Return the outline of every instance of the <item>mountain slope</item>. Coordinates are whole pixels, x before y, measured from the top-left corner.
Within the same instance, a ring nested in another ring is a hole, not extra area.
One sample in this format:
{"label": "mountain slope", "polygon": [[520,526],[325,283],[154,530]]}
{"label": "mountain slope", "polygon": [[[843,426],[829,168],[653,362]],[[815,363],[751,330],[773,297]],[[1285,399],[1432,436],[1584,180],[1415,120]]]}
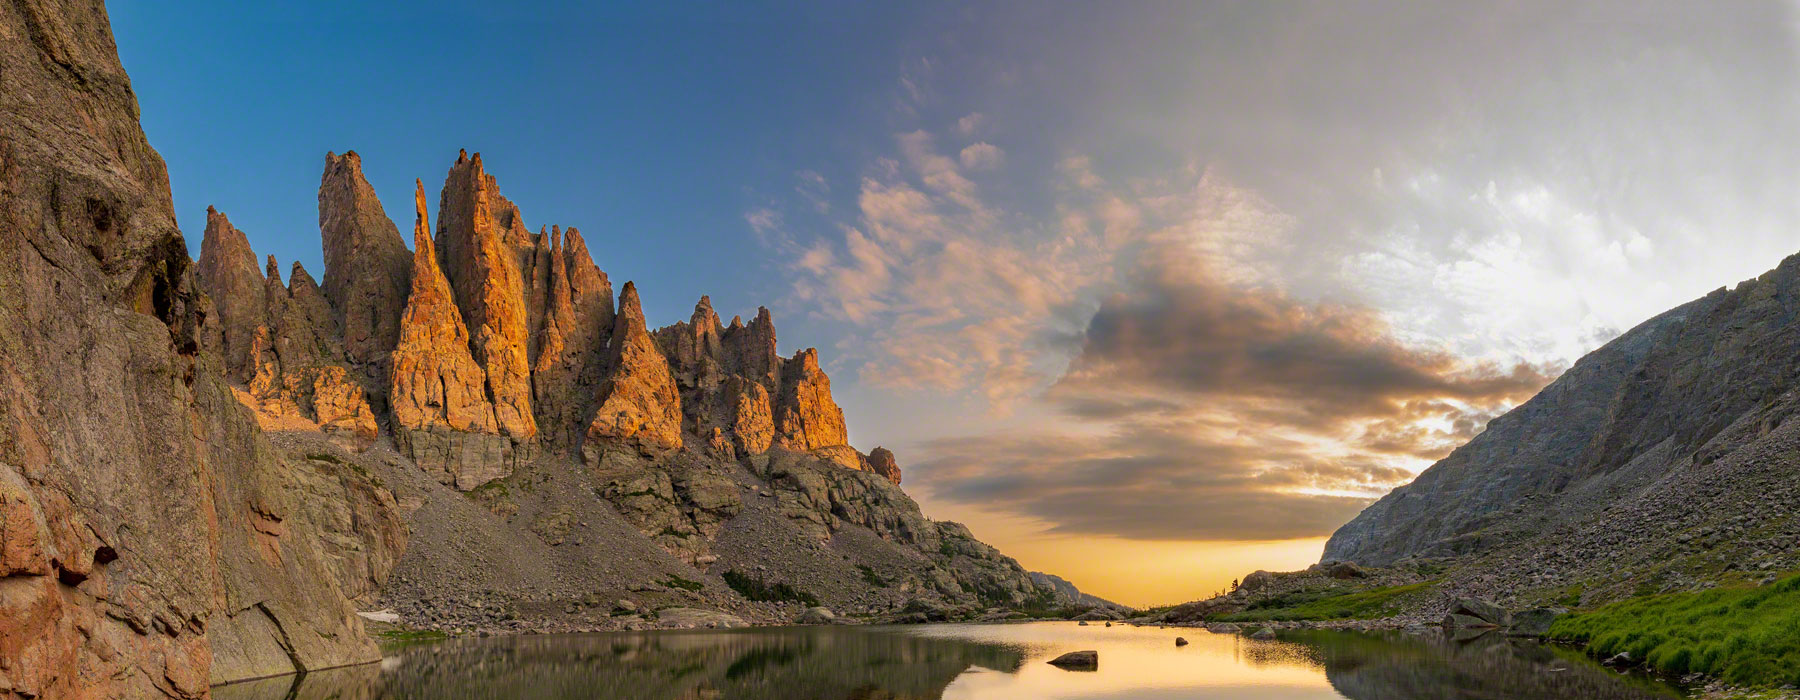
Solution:
{"label": "mountain slope", "polygon": [[1800,258],[1790,257],[1774,270],[1729,290],[1722,289],[1654,318],[1590,354],[1532,400],[1492,422],[1483,434],[1367,509],[1331,536],[1324,559],[1384,565],[1412,558],[1460,556],[1468,568],[1451,581],[1464,587],[1511,593],[1567,587],[1585,601],[1618,597],[1644,589],[1699,585],[1732,571],[1794,567],[1800,457],[1794,446],[1800,423],[1789,420],[1800,407]]}

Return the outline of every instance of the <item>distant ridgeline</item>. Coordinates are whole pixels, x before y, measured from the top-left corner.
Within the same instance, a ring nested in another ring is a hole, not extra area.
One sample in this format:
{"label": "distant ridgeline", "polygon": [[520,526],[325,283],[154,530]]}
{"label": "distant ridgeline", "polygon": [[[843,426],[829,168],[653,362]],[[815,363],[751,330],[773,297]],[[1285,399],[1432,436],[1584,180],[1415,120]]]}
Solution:
{"label": "distant ridgeline", "polygon": [[295,264],[284,283],[274,260],[260,266],[244,235],[211,210],[197,265],[176,225],[166,168],[140,129],[137,103],[99,0],[47,0],[0,8],[0,386],[0,696],[204,698],[213,683],[379,660],[358,611],[407,626],[505,632],[830,621],[834,613],[873,621],[1005,616],[1072,605],[1080,592],[1039,580],[956,524],[927,520],[900,487],[900,468],[887,449],[854,450],[814,350],[779,357],[769,313],[723,325],[702,296],[690,321],[649,330],[632,283],[615,292],[574,229],[531,232],[475,156],[456,158],[440,195],[435,230],[418,186],[412,251],[378,203],[354,153],[327,156],[318,200],[325,267],[322,283]]}
{"label": "distant ridgeline", "polygon": [[1489,423],[1486,431],[1364,511],[1330,537],[1323,558],[1379,566],[1434,562],[1454,565],[1447,585],[1476,593],[1586,605],[1648,592],[1686,589],[1735,578],[1757,580],[1769,572],[1800,568],[1800,421],[1791,420],[1800,406],[1800,257],[1791,257],[1760,277],[1712,293],[1650,319],[1586,356],[1531,400]]}

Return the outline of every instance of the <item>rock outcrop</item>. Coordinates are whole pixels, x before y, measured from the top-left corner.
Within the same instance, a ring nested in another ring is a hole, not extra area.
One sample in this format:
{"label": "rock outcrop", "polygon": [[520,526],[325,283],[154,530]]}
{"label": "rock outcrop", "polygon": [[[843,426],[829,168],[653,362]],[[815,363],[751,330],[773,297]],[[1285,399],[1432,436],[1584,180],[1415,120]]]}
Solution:
{"label": "rock outcrop", "polygon": [[[239,333],[226,350],[216,300],[203,293],[173,214],[166,169],[143,135],[130,82],[121,66],[100,1],[8,3],[0,12],[0,643],[0,691],[10,696],[58,698],[203,697],[214,682],[379,659],[354,613],[351,597],[380,583],[400,548],[397,513],[376,484],[336,465],[301,466],[274,450],[228,388],[226,354],[245,368],[252,343]],[[209,258],[209,279],[260,300],[262,283],[243,273],[247,248],[222,239]],[[308,498],[337,502],[369,519],[354,533],[307,510]],[[253,306],[226,314],[236,322],[267,317]]]}
{"label": "rock outcrop", "polygon": [[385,406],[385,393],[390,384],[389,364],[398,339],[400,320],[409,291],[412,262],[393,220],[389,218],[363,174],[360,155],[349,150],[341,156],[328,152],[319,192],[319,224],[325,264],[323,293],[341,330],[346,359],[368,389],[379,398],[377,405]]}
{"label": "rock outcrop", "polygon": [[537,340],[533,370],[533,402],[540,431],[551,444],[574,445],[584,432],[600,388],[614,316],[612,288],[605,274],[596,267],[578,230],[572,227],[564,231],[552,226],[549,235],[549,262],[542,322],[534,336]]}
{"label": "rock outcrop", "polygon": [[654,456],[683,446],[681,400],[667,360],[657,348],[646,328],[636,287],[628,281],[621,291],[608,356],[609,374],[602,388],[599,405],[587,430],[583,450],[589,461],[596,464],[621,447],[634,449],[646,456]]}
{"label": "rock outcrop", "polygon": [[795,451],[811,451],[848,444],[847,431],[841,410],[832,398],[829,379],[819,366],[816,349],[807,348],[783,363],[781,371],[781,388],[775,403],[776,444]]}
{"label": "rock outcrop", "polygon": [[479,152],[472,157],[461,155],[448,173],[441,197],[437,231],[440,265],[450,284],[470,335],[469,351],[485,372],[486,390],[492,401],[495,420],[503,434],[521,441],[536,437],[537,430],[531,400],[526,301],[520,262],[534,246],[515,206],[499,195],[497,181],[483,170]]}
{"label": "rock outcrop", "polygon": [[469,352],[469,334],[439,262],[429,228],[422,183],[415,183],[416,218],[411,286],[392,359],[392,389],[390,393],[396,441],[420,467],[465,491],[512,472],[512,441],[501,433],[493,404],[488,399],[486,373]]}
{"label": "rock outcrop", "polygon": [[868,469],[873,472],[887,479],[896,486],[900,485],[902,481],[901,470],[893,453],[885,448],[878,446],[869,452],[867,456]]}
{"label": "rock outcrop", "polygon": [[254,410],[260,425],[269,430],[321,430],[354,449],[365,447],[377,437],[377,419],[360,383],[347,365],[337,319],[311,276],[296,262],[284,287],[273,256],[253,283],[245,275],[247,264],[255,258],[243,233],[231,225],[224,214],[209,206],[207,226],[196,277],[199,288],[211,298],[231,301],[216,305],[220,317],[209,336],[209,345],[219,348],[226,364],[225,376],[238,385],[239,399]]}
{"label": "rock outcrop", "polygon": [[228,375],[240,382],[245,381],[254,373],[251,355],[258,328],[267,323],[268,315],[264,302],[266,277],[244,233],[233,226],[226,215],[209,206],[200,254],[195,271],[196,280],[200,287],[215,299],[233,299],[233,303],[217,305],[217,324],[212,326]]}

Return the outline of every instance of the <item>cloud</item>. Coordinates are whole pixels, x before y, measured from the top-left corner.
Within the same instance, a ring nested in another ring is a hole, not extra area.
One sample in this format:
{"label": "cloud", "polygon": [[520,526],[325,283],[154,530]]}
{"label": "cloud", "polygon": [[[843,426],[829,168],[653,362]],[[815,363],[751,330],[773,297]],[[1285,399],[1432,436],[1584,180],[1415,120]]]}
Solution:
{"label": "cloud", "polygon": [[1297,491],[1298,487],[1357,485],[1390,486],[1409,475],[1402,471],[1365,471],[1319,462],[1292,446],[1254,445],[1213,436],[1198,425],[1137,426],[1111,434],[1088,436],[1052,433],[1005,434],[935,441],[926,447],[931,457],[916,470],[931,475],[930,487],[936,497],[1029,516],[1052,523],[1050,532],[1080,535],[1104,535],[1147,540],[1265,540],[1315,536],[1347,520],[1372,500],[1368,497]]}
{"label": "cloud", "polygon": [[1254,399],[1263,406],[1278,404],[1298,419],[1326,424],[1356,418],[1400,415],[1411,400],[1444,399],[1482,406],[1518,403],[1548,382],[1549,372],[1523,363],[1509,367],[1466,362],[1445,351],[1408,345],[1393,336],[1386,322],[1369,309],[1349,305],[1300,303],[1277,290],[1259,287],[1240,289],[1221,284],[1206,262],[1188,252],[1160,246],[1148,253],[1140,286],[1110,297],[1089,322],[1082,351],[1050,395],[1144,391],[1195,401]]}
{"label": "cloud", "polygon": [[985,142],[977,142],[966,147],[959,153],[959,159],[963,167],[970,170],[991,170],[1000,167],[1004,160],[1004,151],[998,147]]}
{"label": "cloud", "polygon": [[744,216],[745,220],[751,227],[754,232],[763,236],[779,231],[782,224],[782,218],[780,213],[773,209],[765,207],[759,207],[747,211]]}
{"label": "cloud", "polygon": [[795,192],[810,203],[816,212],[820,214],[829,214],[831,207],[829,199],[830,187],[824,176],[814,170],[802,170],[796,173],[796,179]]}
{"label": "cloud", "polygon": [[962,117],[957,121],[956,130],[959,134],[966,137],[973,136],[983,125],[987,121],[986,116],[978,112],[974,112]]}
{"label": "cloud", "polygon": [[[1063,364],[1043,351],[1073,335],[1086,315],[1085,292],[1110,275],[1110,255],[1092,230],[1071,231],[1057,239],[1042,239],[1029,227],[1020,228],[1014,212],[992,205],[965,172],[964,161],[995,162],[1002,157],[997,147],[980,148],[952,157],[937,150],[934,136],[916,129],[893,137],[897,157],[879,159],[860,183],[853,217],[827,217],[827,233],[789,248],[795,296],[824,318],[849,324],[843,346],[863,381],[891,390],[967,393],[993,403],[997,411],[1049,385]],[[1133,225],[1132,213],[1114,205],[1092,217],[1103,226]],[[747,215],[754,225],[773,218],[760,208]]]}
{"label": "cloud", "polygon": [[[1306,303],[1267,286],[1229,284],[1217,272],[1219,248],[1191,237],[1194,231],[1221,232],[1228,227],[1193,222],[1148,237],[1137,257],[1138,282],[1104,300],[1087,325],[1078,354],[1044,397],[1071,424],[1067,432],[1003,433],[929,442],[918,475],[936,497],[1045,520],[1054,532],[1145,539],[1240,540],[1319,536],[1332,530],[1380,494],[1410,479],[1421,462],[1436,459],[1478,432],[1487,420],[1537,392],[1558,370],[1525,365],[1501,366],[1403,342],[1374,311],[1348,304]],[[1214,212],[1223,221],[1269,221],[1230,214],[1228,206]]]}

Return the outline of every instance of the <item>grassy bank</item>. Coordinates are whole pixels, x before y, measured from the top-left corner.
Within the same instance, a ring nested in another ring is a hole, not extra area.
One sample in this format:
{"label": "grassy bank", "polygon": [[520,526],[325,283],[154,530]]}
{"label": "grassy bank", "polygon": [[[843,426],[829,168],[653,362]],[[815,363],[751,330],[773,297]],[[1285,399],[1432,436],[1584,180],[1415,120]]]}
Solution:
{"label": "grassy bank", "polygon": [[1800,614],[1800,576],[1790,576],[1772,585],[1726,587],[1691,593],[1676,593],[1632,598],[1558,620],[1552,627],[1550,637],[1582,643],[1590,653],[1606,658],[1624,652],[1658,670],[1673,674],[1704,673],[1741,686],[1773,686],[1800,682]]}
{"label": "grassy bank", "polygon": [[1437,582],[1421,582],[1412,584],[1361,590],[1327,589],[1312,589],[1296,591],[1256,601],[1241,612],[1210,618],[1216,621],[1242,622],[1247,621],[1276,621],[1377,619],[1398,613],[1404,597],[1430,589]]}

